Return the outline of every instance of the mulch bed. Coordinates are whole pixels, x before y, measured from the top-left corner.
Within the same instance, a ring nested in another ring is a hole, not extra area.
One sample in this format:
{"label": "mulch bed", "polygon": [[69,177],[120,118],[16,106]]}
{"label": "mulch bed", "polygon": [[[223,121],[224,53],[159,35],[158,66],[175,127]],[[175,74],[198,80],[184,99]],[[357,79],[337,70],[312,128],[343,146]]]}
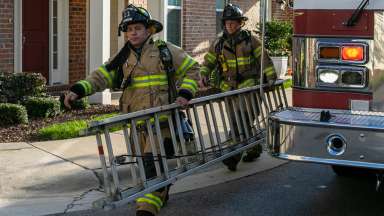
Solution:
{"label": "mulch bed", "polygon": [[[84,110],[73,110],[67,111],[56,117],[50,118],[29,119],[29,125],[22,125],[7,127],[0,127],[0,143],[17,142],[30,142],[39,141],[37,134],[38,130],[42,128],[53,124],[60,123],[71,120],[89,119],[91,116],[105,114],[119,111],[119,107],[115,105],[91,105],[91,107]],[[221,92],[217,89],[208,89],[210,90],[200,91],[195,97],[201,97]]]}
{"label": "mulch bed", "polygon": [[42,128],[53,124],[65,122],[71,120],[89,119],[91,116],[105,114],[115,112],[119,110],[119,107],[114,105],[93,105],[85,110],[73,110],[67,111],[58,116],[51,118],[29,119],[29,125],[22,125],[7,127],[0,127],[0,143],[17,142],[27,142],[38,141],[37,134],[38,130]]}

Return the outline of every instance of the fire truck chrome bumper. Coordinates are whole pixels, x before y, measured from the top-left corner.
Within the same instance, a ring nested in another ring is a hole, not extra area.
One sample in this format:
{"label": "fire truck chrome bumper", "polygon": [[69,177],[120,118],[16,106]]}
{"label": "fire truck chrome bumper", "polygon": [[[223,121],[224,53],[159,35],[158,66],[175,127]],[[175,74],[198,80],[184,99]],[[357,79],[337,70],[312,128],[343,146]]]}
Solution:
{"label": "fire truck chrome bumper", "polygon": [[384,115],[381,113],[352,113],[351,111],[329,110],[331,117],[328,121],[320,121],[320,114],[322,110],[301,108],[289,108],[270,114],[269,119],[267,141],[268,146],[272,156],[282,159],[294,161],[310,162],[334,165],[338,165],[367,168],[376,169],[384,169]]}
{"label": "fire truck chrome bumper", "polygon": [[343,160],[331,159],[312,157],[293,155],[279,153],[277,154],[272,154],[272,156],[281,159],[293,161],[304,162],[316,163],[332,165],[338,165],[356,167],[374,169],[380,169],[384,170],[384,163],[375,163],[363,162],[355,161]]}

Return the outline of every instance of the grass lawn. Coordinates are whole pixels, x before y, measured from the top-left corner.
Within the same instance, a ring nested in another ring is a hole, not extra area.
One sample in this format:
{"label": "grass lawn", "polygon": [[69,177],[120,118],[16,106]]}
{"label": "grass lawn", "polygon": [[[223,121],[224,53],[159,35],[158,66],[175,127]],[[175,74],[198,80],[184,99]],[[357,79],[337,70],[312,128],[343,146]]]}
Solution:
{"label": "grass lawn", "polygon": [[[43,140],[57,140],[64,139],[73,138],[81,136],[81,131],[87,129],[88,125],[89,122],[94,121],[98,121],[115,116],[119,113],[109,113],[111,114],[106,114],[102,115],[94,116],[89,119],[85,120],[74,120],[62,123],[55,124],[42,128],[38,131],[38,137]],[[112,131],[116,131],[122,128],[117,127],[112,129]]]}

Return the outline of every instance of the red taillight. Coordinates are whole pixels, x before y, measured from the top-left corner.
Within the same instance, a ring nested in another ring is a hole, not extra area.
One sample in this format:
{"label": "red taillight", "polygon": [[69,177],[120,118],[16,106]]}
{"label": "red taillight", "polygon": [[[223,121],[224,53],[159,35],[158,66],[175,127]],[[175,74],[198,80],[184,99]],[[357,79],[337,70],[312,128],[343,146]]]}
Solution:
{"label": "red taillight", "polygon": [[364,59],[364,47],[362,46],[343,46],[342,49],[342,60],[349,61],[363,61]]}

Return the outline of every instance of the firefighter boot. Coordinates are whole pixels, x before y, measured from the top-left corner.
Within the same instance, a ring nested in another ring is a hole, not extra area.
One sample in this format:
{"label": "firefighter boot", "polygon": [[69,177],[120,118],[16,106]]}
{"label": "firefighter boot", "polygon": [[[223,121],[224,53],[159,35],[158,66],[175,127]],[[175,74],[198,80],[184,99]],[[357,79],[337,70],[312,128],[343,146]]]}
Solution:
{"label": "firefighter boot", "polygon": [[150,212],[141,210],[137,210],[139,211],[136,211],[136,216],[156,216]]}
{"label": "firefighter boot", "polygon": [[251,162],[255,160],[256,158],[260,157],[260,155],[262,152],[262,146],[263,145],[259,144],[246,151],[246,153],[243,157],[243,159],[242,157],[243,162]]}
{"label": "firefighter boot", "polygon": [[241,154],[238,154],[223,160],[224,165],[226,165],[229,170],[232,171],[236,171],[237,167],[237,165],[240,161],[241,159],[241,155],[243,154],[239,153]]}
{"label": "firefighter boot", "polygon": [[151,193],[146,194],[142,197],[136,199],[136,216],[153,216],[157,215],[160,211],[160,209],[164,207],[166,203],[169,198],[169,193],[170,185],[165,187],[164,187],[157,190]]}
{"label": "firefighter boot", "polygon": [[[142,197],[138,198],[136,201],[136,216],[154,216],[158,214],[160,210],[165,204],[170,196],[168,195],[170,186],[166,186],[166,187],[161,188],[151,193],[146,194]],[[144,166],[145,170],[146,178],[150,179],[156,176],[156,171],[154,162],[154,158],[152,154],[153,153],[145,153],[143,159]],[[162,164],[160,159],[160,165],[162,168]]]}

